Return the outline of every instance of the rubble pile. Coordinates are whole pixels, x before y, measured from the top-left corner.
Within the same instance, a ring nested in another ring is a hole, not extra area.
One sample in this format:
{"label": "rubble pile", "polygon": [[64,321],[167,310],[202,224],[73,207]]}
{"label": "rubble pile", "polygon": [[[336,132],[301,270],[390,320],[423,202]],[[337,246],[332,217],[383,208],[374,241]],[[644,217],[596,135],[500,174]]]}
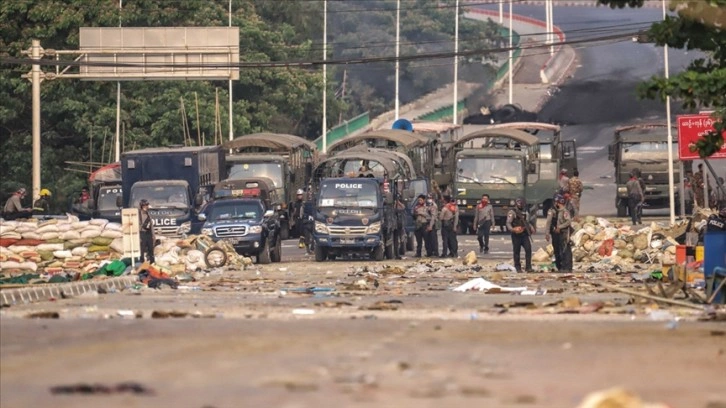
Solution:
{"label": "rubble pile", "polygon": [[[677,243],[676,238],[686,233],[688,225],[688,220],[680,221],[673,225],[664,226],[654,222],[650,226],[638,227],[622,223],[615,223],[603,218],[587,217],[573,225],[575,231],[571,236],[573,259],[576,262],[594,263],[605,262],[616,265],[639,263],[650,263],[675,264]],[[549,244],[546,248],[540,248],[533,256],[533,260],[537,262],[549,261],[554,251]]]}
{"label": "rubble pile", "polygon": [[[92,219],[88,221],[79,221],[77,217],[69,216],[65,219],[9,221],[0,222],[0,269],[2,276],[9,277],[25,274],[42,274],[51,275],[63,273],[72,274],[87,274],[95,272],[111,261],[121,259],[124,251],[122,225],[102,219]],[[221,248],[226,254],[226,266],[243,268],[248,262],[236,254],[233,248],[225,243],[214,244],[208,237],[192,237],[181,240],[167,239],[161,238],[155,249],[156,264],[174,273],[207,269],[205,251],[214,246]]]}

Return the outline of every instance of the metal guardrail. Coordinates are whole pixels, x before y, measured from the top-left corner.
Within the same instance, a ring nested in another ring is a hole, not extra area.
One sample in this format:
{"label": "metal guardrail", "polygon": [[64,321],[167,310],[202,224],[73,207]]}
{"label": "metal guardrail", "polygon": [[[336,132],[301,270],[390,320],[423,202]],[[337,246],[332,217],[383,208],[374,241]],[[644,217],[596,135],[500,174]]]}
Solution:
{"label": "metal guardrail", "polygon": [[96,292],[100,289],[108,291],[125,289],[130,287],[139,282],[137,275],[130,275],[128,276],[116,277],[100,280],[90,280],[64,283],[44,284],[37,284],[21,288],[4,289],[0,285],[0,298],[3,305],[13,305],[19,302],[28,303],[47,301],[65,296],[76,296],[90,292]]}

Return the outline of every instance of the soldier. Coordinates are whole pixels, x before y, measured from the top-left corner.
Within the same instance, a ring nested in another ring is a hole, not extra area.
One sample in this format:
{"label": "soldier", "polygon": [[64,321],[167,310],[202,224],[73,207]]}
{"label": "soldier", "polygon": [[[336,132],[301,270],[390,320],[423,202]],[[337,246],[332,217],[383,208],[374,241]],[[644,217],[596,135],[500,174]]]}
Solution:
{"label": "soldier", "polygon": [[640,214],[640,208],[644,200],[644,196],[642,188],[635,169],[630,172],[630,178],[626,184],[626,188],[628,197],[628,208],[632,223],[634,225],[641,223]]}
{"label": "soldier", "polygon": [[140,260],[143,264],[146,258],[152,265],[155,261],[154,252],[155,241],[154,230],[154,224],[153,219],[149,213],[149,202],[145,199],[141,199],[139,205],[140,209],[139,214],[140,244]]}
{"label": "soldier", "polygon": [[298,247],[301,248],[305,248],[304,214],[304,190],[298,189],[296,192],[296,199],[293,204],[291,220],[292,220],[293,226],[295,233],[299,236]]}
{"label": "soldier", "polygon": [[579,216],[580,206],[580,200],[582,195],[583,189],[583,184],[579,177],[579,172],[576,168],[573,172],[573,177],[569,179],[568,184],[568,191],[570,195],[570,201],[575,211],[574,217]]}
{"label": "soldier", "polygon": [[416,252],[416,257],[421,257],[422,249],[422,245],[426,242],[425,238],[427,234],[427,230],[431,227],[432,222],[428,208],[426,206],[426,196],[422,194],[417,197],[417,202],[413,209],[413,215],[415,226],[415,236],[417,245]]}
{"label": "soldier", "polygon": [[447,257],[447,252],[453,258],[458,258],[458,244],[456,231],[458,226],[459,218],[459,212],[455,200],[448,196],[443,197],[447,203],[442,208],[439,216],[441,223],[442,246],[443,245],[441,258]]}
{"label": "soldier", "polygon": [[559,179],[558,181],[561,192],[568,192],[569,190],[569,177],[567,176],[568,172],[568,170],[564,168],[560,171]]}
{"label": "soldier", "polygon": [[480,253],[489,253],[489,237],[492,224],[494,220],[494,214],[492,205],[490,203],[488,194],[483,194],[480,203],[477,205],[474,222],[474,228],[477,233],[477,238],[479,245]]}
{"label": "soldier", "polygon": [[557,217],[558,215],[557,202],[565,198],[560,194],[556,194],[553,199],[555,205],[548,210],[545,227],[545,238],[547,242],[551,242],[555,259],[555,264],[558,271],[562,270],[562,261],[559,234],[555,232],[557,225]]}
{"label": "soldier", "polygon": [[430,219],[430,224],[427,228],[425,237],[427,257],[438,257],[438,237],[437,232],[440,228],[440,221],[438,217],[438,207],[434,201],[434,197],[430,194],[426,202],[426,206]]}
{"label": "soldier", "polygon": [[564,197],[558,197],[555,203],[557,214],[553,237],[554,240],[559,240],[560,266],[558,267],[558,271],[563,272],[571,272],[573,267],[572,251],[570,243],[571,227],[571,214],[567,209]]}
{"label": "soldier", "polygon": [[687,177],[683,179],[684,189],[685,215],[689,215],[692,214],[693,210],[694,197],[694,193],[691,182],[693,176],[691,172],[687,172]]}
{"label": "soldier", "polygon": [[532,265],[531,235],[534,231],[529,221],[529,217],[526,210],[524,197],[515,199],[515,208],[509,211],[507,216],[506,223],[507,228],[511,231],[511,237],[513,249],[513,259],[515,268],[517,272],[522,272],[520,256],[521,250],[523,247],[525,251],[525,270],[528,272],[533,272]]}
{"label": "soldier", "polygon": [[696,206],[700,208],[704,208],[704,180],[703,163],[698,164],[698,170],[693,176],[691,185],[693,190],[695,201]]}

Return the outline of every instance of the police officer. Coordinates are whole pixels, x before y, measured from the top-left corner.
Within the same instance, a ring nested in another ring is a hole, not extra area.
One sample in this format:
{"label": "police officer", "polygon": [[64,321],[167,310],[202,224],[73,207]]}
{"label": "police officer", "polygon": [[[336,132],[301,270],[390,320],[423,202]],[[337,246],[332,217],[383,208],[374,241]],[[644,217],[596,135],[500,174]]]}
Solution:
{"label": "police officer", "polygon": [[565,197],[559,197],[555,200],[556,214],[555,227],[553,231],[553,239],[559,241],[560,265],[558,267],[558,271],[563,272],[571,272],[573,267],[572,252],[570,242],[572,216],[570,210],[567,209]]}
{"label": "police officer", "polygon": [[430,219],[430,224],[426,231],[426,247],[427,257],[439,257],[438,248],[438,235],[437,231],[440,230],[440,221],[438,217],[438,207],[434,201],[434,197],[431,193],[426,201],[426,206]]}
{"label": "police officer", "polygon": [[726,204],[721,204],[721,208],[717,214],[713,214],[707,219],[706,230],[707,232],[716,231],[726,231]]}
{"label": "police officer", "polygon": [[513,259],[515,268],[517,272],[522,272],[520,256],[521,250],[523,247],[525,251],[525,267],[527,272],[533,272],[532,263],[531,235],[534,231],[529,221],[529,216],[526,210],[524,197],[515,199],[515,207],[508,212],[506,222],[506,226],[511,232],[511,237],[513,249]]}
{"label": "police officer", "polygon": [[51,195],[51,193],[48,189],[44,188],[39,191],[39,198],[34,202],[33,207],[33,212],[40,214],[48,214],[50,210],[50,204],[49,200]]}
{"label": "police officer", "polygon": [[416,252],[416,257],[421,257],[422,250],[422,246],[426,241],[425,239],[427,232],[431,225],[433,220],[430,217],[429,209],[426,206],[426,196],[422,194],[417,197],[417,202],[413,209],[413,215],[415,226],[415,236],[417,245]]}
{"label": "police officer", "polygon": [[143,264],[146,258],[150,263],[155,263],[154,250],[155,239],[154,232],[154,224],[153,219],[149,213],[149,203],[147,199],[142,199],[139,204],[140,208],[139,215],[140,241],[140,260]]}
{"label": "police officer", "polygon": [[644,196],[638,175],[638,171],[635,169],[630,172],[630,178],[626,184],[626,189],[628,197],[628,210],[630,214],[633,226],[641,222],[640,215],[640,208],[644,201]]}
{"label": "police officer", "polygon": [[564,168],[562,169],[561,169],[558,181],[560,189],[564,192],[568,192],[569,190],[569,183],[568,170]]}
{"label": "police officer", "polygon": [[557,220],[558,214],[557,203],[564,199],[563,195],[558,193],[553,197],[554,206],[549,209],[547,213],[545,228],[545,238],[547,242],[551,242],[555,259],[555,264],[558,271],[562,270],[562,260],[559,235],[555,230],[557,226]]}
{"label": "police officer", "polygon": [[302,225],[304,242],[306,249],[306,253],[309,255],[313,253],[314,247],[314,240],[312,235],[314,228],[314,206],[312,200],[305,200],[303,206],[303,212]]}
{"label": "police officer", "polygon": [[458,258],[458,244],[456,231],[458,226],[459,218],[459,212],[455,200],[449,196],[445,196],[444,199],[446,203],[442,208],[440,212],[439,218],[441,222],[442,250],[442,258],[447,257],[447,254],[453,258]]}
{"label": "police officer", "polygon": [[21,187],[7,200],[3,209],[3,219],[10,220],[22,218],[30,218],[32,215],[32,210],[28,208],[22,207],[22,199],[24,199],[26,195],[26,189]]}
{"label": "police officer", "polygon": [[489,237],[491,228],[494,218],[493,206],[490,203],[488,194],[483,194],[480,202],[477,206],[474,221],[474,228],[477,233],[477,238],[479,245],[480,253],[489,253]]}
{"label": "police officer", "polygon": [[293,204],[292,213],[292,217],[291,217],[295,233],[299,236],[298,248],[305,248],[304,223],[304,192],[301,188],[296,191],[296,199]]}
{"label": "police officer", "polygon": [[570,178],[568,182],[570,198],[570,202],[573,207],[575,211],[573,218],[579,216],[580,206],[580,202],[583,190],[584,189],[583,184],[579,177],[579,172],[576,168],[573,172],[573,177]]}

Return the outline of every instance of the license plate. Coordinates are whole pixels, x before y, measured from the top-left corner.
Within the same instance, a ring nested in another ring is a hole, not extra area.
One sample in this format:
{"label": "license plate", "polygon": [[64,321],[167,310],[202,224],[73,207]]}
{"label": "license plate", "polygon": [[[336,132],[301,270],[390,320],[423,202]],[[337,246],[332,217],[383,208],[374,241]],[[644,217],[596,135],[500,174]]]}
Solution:
{"label": "license plate", "polygon": [[351,244],[355,243],[355,239],[351,238],[342,238],[341,241],[342,244]]}
{"label": "license plate", "polygon": [[224,238],[225,242],[230,243],[228,244],[234,245],[238,244],[239,240],[240,239],[234,238]]}
{"label": "license plate", "polygon": [[473,206],[469,205],[467,205],[467,209],[473,209]]}

